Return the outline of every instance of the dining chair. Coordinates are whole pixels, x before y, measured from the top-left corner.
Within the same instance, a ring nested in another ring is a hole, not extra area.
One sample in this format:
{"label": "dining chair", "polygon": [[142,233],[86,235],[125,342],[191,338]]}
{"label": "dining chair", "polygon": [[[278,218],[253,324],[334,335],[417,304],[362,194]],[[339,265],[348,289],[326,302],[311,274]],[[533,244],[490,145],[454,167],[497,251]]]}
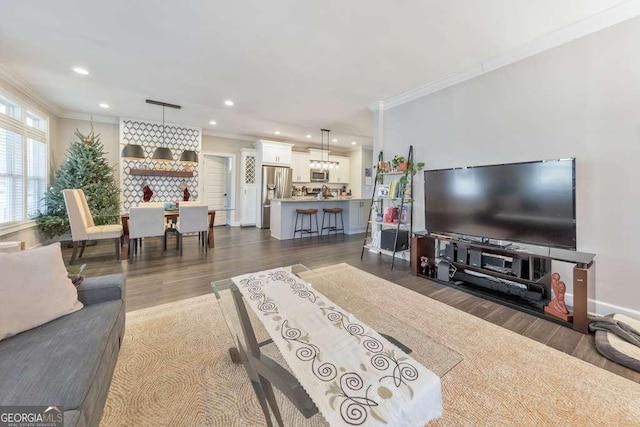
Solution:
{"label": "dining chair", "polygon": [[63,195],[70,224],[73,246],[73,253],[70,261],[70,265],[75,261],[79,242],[81,242],[81,248],[79,256],[81,258],[84,252],[87,240],[93,240],[114,239],[116,252],[116,259],[120,260],[120,250],[123,231],[122,225],[119,224],[95,225],[93,217],[82,189],[63,189]]}
{"label": "dining chair", "polygon": [[161,237],[162,254],[166,251],[166,227],[164,213],[164,206],[153,207],[140,206],[130,208],[129,215],[129,259],[137,252],[139,246],[141,247],[142,239],[148,237]]}
{"label": "dining chair", "polygon": [[179,206],[187,206],[202,205],[202,202],[200,201],[181,201],[180,203],[179,201]]}
{"label": "dining chair", "polygon": [[162,207],[164,210],[165,203],[163,202],[142,202],[138,204],[138,207]]}
{"label": "dining chair", "polygon": [[183,235],[186,233],[193,233],[197,232],[199,235],[199,240],[202,246],[208,251],[207,239],[208,225],[208,205],[189,205],[185,206],[181,205],[179,208],[179,216],[176,228],[178,234],[177,237],[177,241],[181,257],[183,253]]}

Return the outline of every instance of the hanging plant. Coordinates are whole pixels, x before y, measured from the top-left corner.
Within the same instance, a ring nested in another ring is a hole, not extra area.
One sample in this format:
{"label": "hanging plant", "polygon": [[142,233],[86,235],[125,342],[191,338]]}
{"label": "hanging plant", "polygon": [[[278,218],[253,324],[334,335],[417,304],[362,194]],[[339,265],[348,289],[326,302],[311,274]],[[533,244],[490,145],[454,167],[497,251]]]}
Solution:
{"label": "hanging plant", "polygon": [[415,176],[417,172],[423,169],[426,163],[422,162],[415,163],[413,162],[406,162],[407,164],[406,169],[400,179],[400,183],[405,185],[408,183],[409,179],[409,173],[411,176]]}

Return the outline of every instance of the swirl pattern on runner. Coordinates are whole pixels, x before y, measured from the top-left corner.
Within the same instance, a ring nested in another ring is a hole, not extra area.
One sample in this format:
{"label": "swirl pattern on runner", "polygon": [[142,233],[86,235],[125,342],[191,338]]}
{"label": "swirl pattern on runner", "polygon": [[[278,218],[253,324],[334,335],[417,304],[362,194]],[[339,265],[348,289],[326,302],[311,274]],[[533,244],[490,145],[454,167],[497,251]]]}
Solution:
{"label": "swirl pattern on runner", "polygon": [[302,334],[302,331],[289,325],[288,319],[282,323],[281,331],[281,335],[287,342],[291,350],[294,342],[298,348],[294,351],[296,356],[299,360],[306,362],[310,361],[313,374],[319,379],[323,381],[332,381],[337,375],[337,369],[334,364],[320,361],[320,349],[315,345],[308,342],[308,336]]}

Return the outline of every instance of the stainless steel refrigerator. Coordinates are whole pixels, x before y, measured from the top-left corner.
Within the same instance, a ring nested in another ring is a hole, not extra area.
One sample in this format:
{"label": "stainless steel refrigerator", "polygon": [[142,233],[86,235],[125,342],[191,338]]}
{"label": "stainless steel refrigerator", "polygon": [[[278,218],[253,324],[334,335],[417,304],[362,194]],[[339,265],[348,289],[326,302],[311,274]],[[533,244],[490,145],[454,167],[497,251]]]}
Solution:
{"label": "stainless steel refrigerator", "polygon": [[291,198],[292,192],[292,171],[290,167],[267,166],[263,166],[262,171],[262,192],[261,196],[262,214],[262,228],[270,228],[271,200],[276,199]]}

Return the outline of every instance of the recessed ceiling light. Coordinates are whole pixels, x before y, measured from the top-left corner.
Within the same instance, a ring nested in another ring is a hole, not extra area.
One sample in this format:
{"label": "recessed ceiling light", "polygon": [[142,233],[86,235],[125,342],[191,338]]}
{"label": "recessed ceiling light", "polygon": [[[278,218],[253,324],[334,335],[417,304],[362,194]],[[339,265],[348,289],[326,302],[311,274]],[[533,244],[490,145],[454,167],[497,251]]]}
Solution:
{"label": "recessed ceiling light", "polygon": [[306,137],[306,138],[310,138],[313,136],[311,134],[307,134]]}
{"label": "recessed ceiling light", "polygon": [[99,105],[101,108],[108,109],[110,108],[110,105],[106,103],[100,103]]}
{"label": "recessed ceiling light", "polygon": [[277,135],[280,135],[280,131],[276,130],[274,133]]}
{"label": "recessed ceiling light", "polygon": [[217,123],[216,121],[212,120],[208,122],[210,123],[208,124],[212,125],[216,125]]}
{"label": "recessed ceiling light", "polygon": [[89,75],[89,71],[87,69],[80,67],[74,67],[73,70],[76,73],[82,75]]}
{"label": "recessed ceiling light", "polygon": [[339,140],[334,138],[332,141],[332,142],[337,143],[338,141]]}
{"label": "recessed ceiling light", "polygon": [[234,101],[229,99],[227,100],[225,100],[224,103],[226,106],[234,106]]}
{"label": "recessed ceiling light", "polygon": [[356,141],[352,141],[351,143],[352,145],[356,145],[357,144]]}

